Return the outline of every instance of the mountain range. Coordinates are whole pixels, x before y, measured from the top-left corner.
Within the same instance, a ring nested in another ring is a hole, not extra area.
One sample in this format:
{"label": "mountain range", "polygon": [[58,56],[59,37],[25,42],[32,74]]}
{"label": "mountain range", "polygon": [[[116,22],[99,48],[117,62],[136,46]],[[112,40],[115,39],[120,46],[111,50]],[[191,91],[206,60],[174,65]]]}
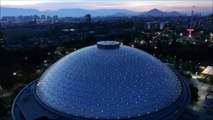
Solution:
{"label": "mountain range", "polygon": [[143,15],[148,16],[180,16],[184,15],[176,11],[168,12],[164,12],[154,8],[154,9],[151,10],[146,12],[141,13],[138,15],[142,15],[143,17]]}
{"label": "mountain range", "polygon": [[2,7],[0,9],[0,17],[5,16],[16,16],[23,15],[21,16],[37,15],[41,15],[43,14],[49,16],[57,15],[60,17],[64,17],[68,16],[75,17],[80,17],[85,15],[86,14],[90,14],[93,16],[181,16],[184,14],[175,11],[171,12],[164,12],[157,9],[153,9],[149,11],[143,12],[134,12],[129,10],[121,9],[106,9],[90,10],[75,8],[68,9],[52,10],[41,11],[33,9],[13,8],[3,7]]}

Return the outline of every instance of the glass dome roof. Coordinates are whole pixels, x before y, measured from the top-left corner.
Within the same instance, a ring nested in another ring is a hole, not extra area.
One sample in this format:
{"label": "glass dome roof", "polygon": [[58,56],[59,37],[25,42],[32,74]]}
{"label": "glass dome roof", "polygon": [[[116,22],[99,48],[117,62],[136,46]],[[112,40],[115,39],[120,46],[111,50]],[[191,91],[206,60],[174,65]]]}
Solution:
{"label": "glass dome roof", "polygon": [[181,94],[182,88],[181,83],[171,70],[158,60],[152,56],[143,51],[123,45],[118,42],[107,41],[105,42],[99,42],[95,45],[83,48],[65,56],[49,68],[41,77],[37,85],[36,94],[42,104],[53,110],[70,116],[74,116],[86,118],[116,119],[125,118],[133,118],[154,113],[169,106],[177,100]]}

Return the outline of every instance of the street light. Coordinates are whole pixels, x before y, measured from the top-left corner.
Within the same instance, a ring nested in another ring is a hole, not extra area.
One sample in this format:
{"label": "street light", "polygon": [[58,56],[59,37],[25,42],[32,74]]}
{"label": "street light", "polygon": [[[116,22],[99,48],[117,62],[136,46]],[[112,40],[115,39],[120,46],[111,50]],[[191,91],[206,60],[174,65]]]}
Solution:
{"label": "street light", "polygon": [[18,74],[15,72],[12,74],[15,76]]}

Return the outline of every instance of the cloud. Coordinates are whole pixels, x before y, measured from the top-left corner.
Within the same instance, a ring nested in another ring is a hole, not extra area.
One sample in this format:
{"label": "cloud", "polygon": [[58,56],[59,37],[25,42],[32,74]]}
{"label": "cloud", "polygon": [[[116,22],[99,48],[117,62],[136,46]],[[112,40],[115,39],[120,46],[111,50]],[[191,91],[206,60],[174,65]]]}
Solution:
{"label": "cloud", "polygon": [[29,1],[23,0],[1,0],[1,5],[9,5],[14,6],[18,6],[22,5],[20,6],[25,5],[33,5],[38,4],[45,3],[58,2],[54,0],[29,0],[31,1],[27,0]]}

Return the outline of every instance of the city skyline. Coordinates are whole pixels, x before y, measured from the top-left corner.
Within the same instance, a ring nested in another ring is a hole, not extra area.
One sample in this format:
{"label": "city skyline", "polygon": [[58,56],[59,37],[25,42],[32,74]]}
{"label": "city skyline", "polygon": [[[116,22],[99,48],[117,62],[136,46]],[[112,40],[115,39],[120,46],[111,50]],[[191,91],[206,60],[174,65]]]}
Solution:
{"label": "city skyline", "polygon": [[163,0],[165,1],[160,0],[154,1],[143,0],[143,1],[136,0],[128,1],[130,0],[125,0],[121,1],[121,0],[117,1],[109,0],[110,1],[102,0],[60,0],[62,1],[56,0],[35,0],[31,1],[21,0],[9,0],[11,1],[6,0],[2,0],[1,3],[1,7],[21,8],[25,8],[36,9],[41,11],[50,10],[55,10],[71,8],[78,8],[91,10],[102,9],[125,9],[130,10],[136,12],[143,12],[155,8],[159,9],[163,11],[170,11],[187,12],[191,12],[192,9],[198,12],[212,12],[212,1],[210,0],[201,1],[195,0],[189,1],[176,1],[178,0],[171,1]]}

